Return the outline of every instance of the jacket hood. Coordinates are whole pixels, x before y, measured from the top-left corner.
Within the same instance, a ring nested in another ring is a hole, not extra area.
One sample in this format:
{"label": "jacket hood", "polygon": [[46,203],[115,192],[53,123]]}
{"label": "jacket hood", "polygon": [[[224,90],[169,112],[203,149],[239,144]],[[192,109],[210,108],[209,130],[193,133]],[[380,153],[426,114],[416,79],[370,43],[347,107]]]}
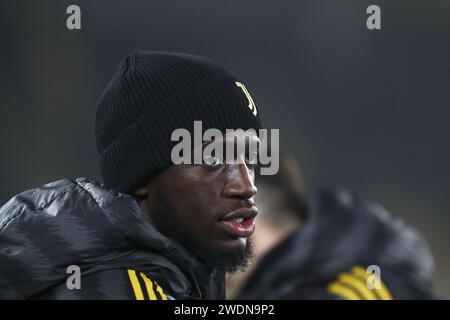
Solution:
{"label": "jacket hood", "polygon": [[83,275],[110,269],[125,268],[134,268],[164,275],[159,282],[178,298],[186,298],[186,292],[191,292],[191,298],[212,298],[220,296],[223,290],[223,275],[208,269],[176,242],[164,236],[153,227],[140,219],[138,203],[130,196],[105,189],[100,185],[86,178],[78,178],[74,180],[66,179],[50,183],[38,188],[23,192],[13,198],[0,208],[0,299],[20,299],[29,298],[67,279],[67,266],[78,265]]}
{"label": "jacket hood", "polygon": [[[323,287],[340,273],[356,265],[366,266],[377,265],[381,268],[381,279],[389,284],[401,283],[412,294],[408,298],[424,298],[431,289],[431,280],[434,267],[433,258],[427,244],[417,231],[405,224],[403,220],[393,217],[381,206],[358,197],[343,189],[322,187],[311,196],[305,224],[264,257],[242,290],[241,297],[245,299],[314,298],[312,288]],[[395,288],[391,287],[395,298]]]}

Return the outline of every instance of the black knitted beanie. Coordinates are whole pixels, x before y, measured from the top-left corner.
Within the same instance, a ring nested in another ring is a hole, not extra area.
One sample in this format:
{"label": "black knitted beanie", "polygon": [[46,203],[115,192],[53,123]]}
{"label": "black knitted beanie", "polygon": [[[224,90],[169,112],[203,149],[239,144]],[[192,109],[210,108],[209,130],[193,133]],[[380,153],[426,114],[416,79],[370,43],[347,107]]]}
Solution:
{"label": "black knitted beanie", "polygon": [[101,97],[96,110],[95,131],[96,144],[100,157],[100,165],[103,181],[106,186],[120,192],[131,193],[171,165],[171,151],[176,142],[171,142],[171,133],[178,128],[184,128],[193,133],[194,120],[202,120],[202,129],[217,128],[223,132],[227,129],[260,129],[259,113],[255,107],[251,109],[253,102],[247,91],[236,78],[214,62],[208,59],[187,54],[138,51],[122,60],[116,73]]}

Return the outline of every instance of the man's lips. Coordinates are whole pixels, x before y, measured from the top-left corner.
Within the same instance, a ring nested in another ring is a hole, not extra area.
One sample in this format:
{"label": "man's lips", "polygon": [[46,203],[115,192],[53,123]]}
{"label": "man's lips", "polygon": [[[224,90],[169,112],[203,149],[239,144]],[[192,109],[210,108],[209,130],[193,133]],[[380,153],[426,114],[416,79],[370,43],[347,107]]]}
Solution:
{"label": "man's lips", "polygon": [[225,215],[221,218],[219,222],[223,227],[225,232],[230,236],[236,238],[244,237],[248,237],[254,232],[255,226],[254,219],[258,212],[256,205],[248,208],[241,208],[237,210],[231,212]]}

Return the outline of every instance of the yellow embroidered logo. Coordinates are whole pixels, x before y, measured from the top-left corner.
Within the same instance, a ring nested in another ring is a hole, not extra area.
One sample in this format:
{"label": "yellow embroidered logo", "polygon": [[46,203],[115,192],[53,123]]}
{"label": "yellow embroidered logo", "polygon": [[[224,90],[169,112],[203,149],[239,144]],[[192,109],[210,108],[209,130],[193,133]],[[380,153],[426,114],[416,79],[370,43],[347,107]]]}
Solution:
{"label": "yellow embroidered logo", "polygon": [[328,285],[327,290],[330,294],[349,300],[392,300],[393,298],[387,286],[378,277],[378,287],[368,286],[372,281],[370,272],[369,274],[362,266],[355,266],[348,272],[343,272],[338,275],[337,278]]}
{"label": "yellow embroidered logo", "polygon": [[243,93],[245,94],[247,98],[249,103],[248,106],[251,111],[252,111],[254,116],[258,115],[257,114],[257,109],[255,104],[253,100],[243,83],[239,82],[235,82],[235,83],[238,87],[242,89]]}
{"label": "yellow embroidered logo", "polygon": [[[139,278],[137,270],[128,269],[128,275],[137,301],[138,300],[168,300],[168,298],[161,287],[154,281],[147,277],[143,272],[139,272]],[[145,292],[142,288],[146,288]]]}

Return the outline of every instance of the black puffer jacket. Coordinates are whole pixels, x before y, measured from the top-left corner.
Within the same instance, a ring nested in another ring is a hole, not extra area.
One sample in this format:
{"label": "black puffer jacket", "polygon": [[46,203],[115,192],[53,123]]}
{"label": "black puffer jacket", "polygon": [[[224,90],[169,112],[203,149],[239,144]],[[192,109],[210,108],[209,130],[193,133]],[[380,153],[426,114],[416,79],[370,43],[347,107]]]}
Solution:
{"label": "black puffer jacket", "polygon": [[[403,220],[393,217],[379,205],[365,200],[345,190],[336,188],[322,188],[311,196],[305,224],[299,231],[295,232],[263,258],[241,292],[239,298],[244,299],[417,299],[429,299],[436,298],[432,289],[433,258],[426,242],[416,230],[405,224]],[[365,269],[373,264],[380,268],[380,286],[371,290],[366,282],[372,274]]]}
{"label": "black puffer jacket", "polygon": [[[101,186],[85,178],[73,180],[65,179],[48,184],[42,187],[26,191],[14,197],[0,208],[0,299],[7,299],[171,299],[217,299],[224,298],[224,275],[210,270],[200,263],[177,243],[165,237],[139,218],[139,207],[132,197],[105,189]],[[68,278],[73,275],[67,268],[72,265],[80,266],[81,274],[81,289],[67,287]]]}

